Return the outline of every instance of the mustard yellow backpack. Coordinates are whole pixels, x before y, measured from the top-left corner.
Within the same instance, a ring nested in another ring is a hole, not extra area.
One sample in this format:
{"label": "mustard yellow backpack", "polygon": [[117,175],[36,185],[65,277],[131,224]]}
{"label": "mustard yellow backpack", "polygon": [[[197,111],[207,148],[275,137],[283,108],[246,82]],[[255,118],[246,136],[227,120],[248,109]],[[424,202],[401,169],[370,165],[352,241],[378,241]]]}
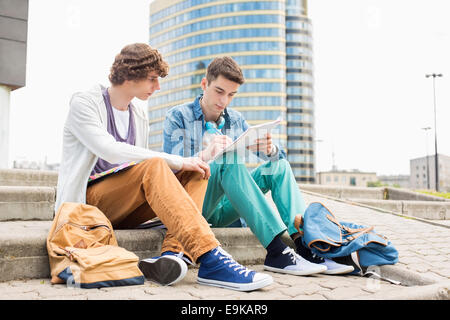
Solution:
{"label": "mustard yellow backpack", "polygon": [[50,266],[52,283],[65,283],[71,286],[83,288],[94,288],[143,284],[145,279],[138,267],[139,258],[133,253],[123,248],[119,247],[110,222],[107,218],[98,208],[85,204],[65,202],[60,207],[56,214],[49,232],[46,242]]}

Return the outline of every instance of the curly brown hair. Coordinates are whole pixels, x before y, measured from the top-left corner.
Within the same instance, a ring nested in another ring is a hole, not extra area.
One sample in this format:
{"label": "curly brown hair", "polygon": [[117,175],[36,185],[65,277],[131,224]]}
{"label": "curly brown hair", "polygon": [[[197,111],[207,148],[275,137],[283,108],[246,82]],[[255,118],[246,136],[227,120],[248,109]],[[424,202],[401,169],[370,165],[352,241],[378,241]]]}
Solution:
{"label": "curly brown hair", "polygon": [[144,43],[133,43],[135,44],[130,44],[124,47],[118,55],[116,55],[115,60],[110,70],[109,79],[113,85],[118,85],[123,84],[124,81],[129,80],[141,80],[146,78],[151,71],[156,71],[160,77],[164,77],[168,74],[169,66],[163,59],[160,53],[149,45]]}

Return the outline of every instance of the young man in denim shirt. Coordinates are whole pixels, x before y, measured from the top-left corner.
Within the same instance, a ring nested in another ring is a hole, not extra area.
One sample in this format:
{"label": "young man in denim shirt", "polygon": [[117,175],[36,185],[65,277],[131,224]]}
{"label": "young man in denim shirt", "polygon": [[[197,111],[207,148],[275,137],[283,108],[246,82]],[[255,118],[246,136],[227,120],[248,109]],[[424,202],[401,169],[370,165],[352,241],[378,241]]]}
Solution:
{"label": "young man in denim shirt", "polygon": [[[352,267],[338,264],[333,261],[312,255],[311,251],[303,246],[300,234],[294,225],[295,218],[304,214],[306,206],[283,150],[272,143],[271,133],[267,133],[248,149],[267,161],[249,173],[238,152],[228,153],[216,159],[214,158],[244,132],[249,126],[239,111],[227,108],[244,79],[241,69],[231,57],[215,58],[207,68],[206,77],[201,80],[202,93],[193,102],[174,107],[168,111],[164,124],[164,152],[185,156],[197,156],[210,165],[211,175],[208,183],[202,208],[202,214],[213,227],[227,227],[242,217],[267,251],[264,268],[270,271],[298,275],[306,275],[323,272],[329,274],[338,274],[352,272]],[[286,230],[296,243],[296,252],[284,244],[280,238]],[[267,201],[264,194],[271,190],[272,197],[277,207],[277,213]],[[208,132],[217,132],[212,135]]]}

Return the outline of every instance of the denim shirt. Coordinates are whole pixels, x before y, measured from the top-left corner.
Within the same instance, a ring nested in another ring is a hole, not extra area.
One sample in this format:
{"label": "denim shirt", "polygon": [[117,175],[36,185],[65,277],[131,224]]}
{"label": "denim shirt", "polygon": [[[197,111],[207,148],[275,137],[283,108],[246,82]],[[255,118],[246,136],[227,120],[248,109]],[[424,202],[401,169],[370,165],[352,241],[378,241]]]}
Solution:
{"label": "denim shirt", "polygon": [[[206,132],[204,116],[200,104],[201,94],[196,98],[194,102],[180,105],[173,107],[167,112],[164,124],[164,132],[163,151],[170,154],[174,154],[186,157],[197,156],[199,152],[203,150],[202,142],[204,133]],[[227,107],[224,111],[225,126],[221,129],[222,133],[230,137],[234,142],[243,132],[249,128],[248,124],[241,113]],[[264,160],[276,160],[286,158],[286,154],[281,148],[277,146],[277,153],[269,157],[262,153],[257,151],[256,155]]]}

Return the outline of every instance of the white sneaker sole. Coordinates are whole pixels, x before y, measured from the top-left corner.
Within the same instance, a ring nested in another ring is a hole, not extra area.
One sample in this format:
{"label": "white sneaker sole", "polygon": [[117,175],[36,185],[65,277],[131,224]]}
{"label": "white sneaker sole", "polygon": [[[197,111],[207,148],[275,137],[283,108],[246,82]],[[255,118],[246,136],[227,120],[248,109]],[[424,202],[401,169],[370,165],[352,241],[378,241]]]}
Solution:
{"label": "white sneaker sole", "polygon": [[186,274],[188,269],[186,264],[183,260],[179,258],[174,256],[168,255],[153,259],[151,258],[139,261],[138,267],[144,275],[146,279],[157,283],[161,285],[170,285],[174,284],[178,282],[184,278]]}
{"label": "white sneaker sole", "polygon": [[267,276],[262,279],[256,282],[248,283],[236,283],[220,281],[216,280],[206,279],[198,277],[197,280],[198,284],[213,286],[228,289],[239,291],[251,291],[260,289],[269,285],[273,283],[273,279],[271,276]]}
{"label": "white sneaker sole", "polygon": [[313,269],[299,270],[289,270],[272,267],[264,265],[264,269],[268,271],[279,273],[294,275],[303,276],[321,273],[323,273],[328,270],[326,266],[317,266],[319,267]]}
{"label": "white sneaker sole", "polygon": [[324,272],[324,274],[331,275],[333,275],[346,274],[351,272],[354,271],[354,267],[349,265],[344,267],[331,270],[328,270]]}

